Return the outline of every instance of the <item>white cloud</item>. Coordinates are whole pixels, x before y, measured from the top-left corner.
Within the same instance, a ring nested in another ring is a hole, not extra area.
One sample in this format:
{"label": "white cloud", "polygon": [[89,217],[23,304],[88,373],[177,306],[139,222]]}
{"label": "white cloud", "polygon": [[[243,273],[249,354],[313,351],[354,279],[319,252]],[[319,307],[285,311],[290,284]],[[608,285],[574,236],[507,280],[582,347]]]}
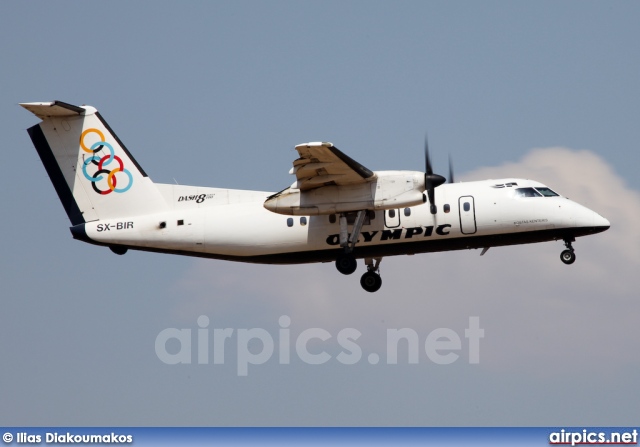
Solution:
{"label": "white cloud", "polygon": [[606,217],[612,224],[610,231],[590,237],[580,238],[574,243],[578,258],[574,265],[566,266],[559,261],[562,242],[491,249],[482,259],[476,250],[385,258],[382,263],[383,287],[378,293],[370,294],[360,290],[358,273],[348,277],[339,274],[331,263],[296,266],[264,266],[199,260],[176,287],[187,292],[176,308],[181,320],[193,323],[199,314],[206,314],[225,325],[275,327],[280,315],[290,315],[293,331],[320,326],[335,335],[341,328],[352,327],[363,332],[362,349],[384,353],[384,338],[387,328],[412,328],[419,332],[423,342],[427,333],[438,327],[448,327],[463,335],[470,316],[479,316],[486,333],[481,343],[481,368],[489,370],[523,372],[539,375],[568,374],[587,369],[601,373],[615,372],[627,364],[638,343],[637,318],[640,313],[640,304],[637,299],[640,237],[634,225],[640,221],[640,194],[628,188],[605,161],[594,153],[563,148],[534,149],[520,161],[497,167],[479,169],[459,177],[467,180],[510,177],[535,179]]}

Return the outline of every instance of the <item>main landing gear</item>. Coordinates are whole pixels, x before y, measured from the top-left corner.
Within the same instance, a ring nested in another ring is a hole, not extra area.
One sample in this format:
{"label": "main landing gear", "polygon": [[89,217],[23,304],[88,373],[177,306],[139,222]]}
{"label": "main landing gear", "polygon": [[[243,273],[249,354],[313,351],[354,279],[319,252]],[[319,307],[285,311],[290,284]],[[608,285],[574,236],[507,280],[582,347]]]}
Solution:
{"label": "main landing gear", "polygon": [[567,249],[563,251],[560,256],[561,261],[565,264],[569,265],[574,263],[576,259],[576,255],[572,246],[572,242],[575,241],[575,237],[570,239],[565,239],[564,241]]}
{"label": "main landing gear", "polygon": [[361,285],[365,291],[373,293],[379,290],[382,284],[382,280],[379,273],[379,265],[381,261],[381,258],[366,258],[365,263],[367,266],[367,271],[362,276],[360,281]]}
{"label": "main landing gear", "polygon": [[349,275],[355,272],[357,268],[357,263],[355,257],[350,253],[345,252],[340,254],[336,260],[336,267],[339,272],[345,275]]}
{"label": "main landing gear", "polygon": [[357,214],[351,235],[349,235],[347,217],[344,213],[340,214],[339,219],[340,228],[339,239],[340,245],[343,249],[343,251],[336,260],[336,267],[340,273],[347,275],[354,273],[357,268],[357,263],[355,258],[352,253],[359,236],[363,224],[366,216],[366,211],[362,210],[357,212]]}
{"label": "main landing gear", "polygon": [[[343,249],[343,252],[339,254],[336,260],[336,267],[339,272],[346,275],[354,273],[357,268],[357,262],[353,254],[353,250],[357,242],[363,224],[366,216],[366,211],[362,210],[357,213],[352,232],[349,236],[348,229],[347,216],[344,214],[340,214],[340,232],[339,237],[340,245]],[[379,265],[382,258],[366,258],[365,263],[367,266],[367,271],[362,275],[360,283],[364,290],[370,292],[374,292],[380,289],[382,282],[379,272]]]}

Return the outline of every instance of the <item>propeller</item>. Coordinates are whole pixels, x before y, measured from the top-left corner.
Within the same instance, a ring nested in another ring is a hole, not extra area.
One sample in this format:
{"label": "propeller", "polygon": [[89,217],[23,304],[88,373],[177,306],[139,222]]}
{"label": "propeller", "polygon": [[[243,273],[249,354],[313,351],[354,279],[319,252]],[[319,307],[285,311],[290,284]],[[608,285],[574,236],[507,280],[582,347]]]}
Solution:
{"label": "propeller", "polygon": [[426,166],[425,175],[425,190],[428,196],[430,204],[430,211],[434,216],[437,212],[437,208],[435,204],[435,196],[434,192],[435,188],[446,182],[446,180],[443,176],[433,173],[433,170],[430,159],[428,145],[428,140],[425,135],[425,162]]}
{"label": "propeller", "polygon": [[449,155],[449,178],[448,183],[455,183],[454,181],[453,164],[452,159],[450,153]]}

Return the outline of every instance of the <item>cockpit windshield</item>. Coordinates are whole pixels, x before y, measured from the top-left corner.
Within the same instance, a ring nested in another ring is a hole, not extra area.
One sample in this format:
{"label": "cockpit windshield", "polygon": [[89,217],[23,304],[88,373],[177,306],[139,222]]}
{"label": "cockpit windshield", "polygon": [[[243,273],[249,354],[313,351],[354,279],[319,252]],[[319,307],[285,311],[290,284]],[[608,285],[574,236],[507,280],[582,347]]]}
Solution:
{"label": "cockpit windshield", "polygon": [[542,195],[533,188],[531,187],[528,187],[524,188],[517,188],[515,191],[515,197],[541,197]]}
{"label": "cockpit windshield", "polygon": [[517,188],[515,191],[515,197],[552,197],[559,195],[549,188],[545,187],[525,187],[523,188]]}
{"label": "cockpit windshield", "polygon": [[539,192],[544,196],[547,197],[549,197],[560,196],[548,187],[536,187],[535,189]]}

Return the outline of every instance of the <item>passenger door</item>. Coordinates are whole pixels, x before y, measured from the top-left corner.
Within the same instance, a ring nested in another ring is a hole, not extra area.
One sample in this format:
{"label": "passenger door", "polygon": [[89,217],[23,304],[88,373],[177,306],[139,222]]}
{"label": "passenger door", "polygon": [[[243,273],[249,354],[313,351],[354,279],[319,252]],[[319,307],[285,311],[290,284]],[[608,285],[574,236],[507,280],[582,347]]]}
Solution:
{"label": "passenger door", "polygon": [[460,196],[459,201],[460,226],[462,234],[474,234],[477,230],[475,216],[475,207],[474,200],[473,196]]}
{"label": "passenger door", "polygon": [[385,211],[385,224],[387,228],[395,228],[400,226],[400,214],[398,209],[391,209]]}

